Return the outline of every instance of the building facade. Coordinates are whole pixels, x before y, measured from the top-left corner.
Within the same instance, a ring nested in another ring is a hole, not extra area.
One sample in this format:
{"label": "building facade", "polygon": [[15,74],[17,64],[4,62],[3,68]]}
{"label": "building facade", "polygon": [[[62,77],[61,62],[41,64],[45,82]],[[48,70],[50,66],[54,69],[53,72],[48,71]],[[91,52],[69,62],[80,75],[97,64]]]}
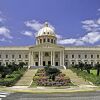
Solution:
{"label": "building facade", "polygon": [[73,64],[77,64],[81,62],[88,64],[92,64],[93,65],[97,63],[100,63],[100,48],[99,46],[91,47],[79,47],[81,46],[73,47],[75,46],[68,47],[68,46],[66,47],[58,45],[57,44],[57,38],[55,33],[53,29],[51,28],[50,27],[46,21],[42,29],[40,29],[36,37],[36,45],[32,46],[26,46],[20,47],[22,46],[15,47],[11,46],[7,47],[0,47],[0,65],[4,64],[7,65],[14,62],[17,64],[19,64],[21,62],[25,62],[29,67],[34,66],[44,66],[48,65],[55,66],[60,66],[65,68],[68,67]]}

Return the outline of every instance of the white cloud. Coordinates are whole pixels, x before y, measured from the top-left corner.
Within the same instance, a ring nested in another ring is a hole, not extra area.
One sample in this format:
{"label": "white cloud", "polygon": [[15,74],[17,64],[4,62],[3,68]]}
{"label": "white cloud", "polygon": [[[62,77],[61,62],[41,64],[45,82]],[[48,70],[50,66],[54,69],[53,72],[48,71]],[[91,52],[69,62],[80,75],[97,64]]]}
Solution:
{"label": "white cloud", "polygon": [[30,31],[26,31],[22,33],[22,34],[26,36],[33,37],[33,33]]}
{"label": "white cloud", "polygon": [[14,38],[10,35],[10,30],[3,26],[1,27],[0,28],[0,35],[5,37],[9,39],[10,39]]}
{"label": "white cloud", "polygon": [[100,8],[97,10],[100,11]]}
{"label": "white cloud", "polygon": [[[26,21],[25,24],[26,26],[31,28],[36,31],[39,31],[44,25],[44,23],[39,23],[41,22],[34,20],[30,20],[32,21]],[[49,23],[48,23],[50,27],[54,30],[55,28]]]}
{"label": "white cloud", "polygon": [[100,18],[96,19],[98,20],[89,20],[91,19],[83,21],[82,22],[83,25],[81,26],[87,31],[91,31],[89,32],[93,31],[97,31],[100,30]]}
{"label": "white cloud", "polygon": [[100,24],[100,17],[97,21],[98,24]]}
{"label": "white cloud", "polygon": [[87,43],[93,44],[99,41],[100,41],[100,33],[98,32],[90,32],[89,34],[88,32],[86,36],[85,34],[85,36],[81,38],[81,40]]}
{"label": "white cloud", "polygon": [[44,25],[35,20],[33,20],[25,22],[25,24],[26,26],[31,28],[36,31],[40,30],[43,26]]}
{"label": "white cloud", "polygon": [[61,35],[57,34],[56,35],[57,39],[62,39],[63,37]]}
{"label": "white cloud", "polygon": [[71,39],[67,39],[59,40],[58,43],[61,44],[74,44],[76,41],[76,39],[70,38]]}
{"label": "white cloud", "polygon": [[7,40],[5,38],[1,38],[0,40],[1,42],[5,42]]}
{"label": "white cloud", "polygon": [[76,38],[78,39],[73,38],[60,40],[57,42],[60,44],[68,44],[81,45],[85,45],[86,43],[93,44],[99,41],[100,41],[100,32],[90,32],[88,33],[82,37]]}

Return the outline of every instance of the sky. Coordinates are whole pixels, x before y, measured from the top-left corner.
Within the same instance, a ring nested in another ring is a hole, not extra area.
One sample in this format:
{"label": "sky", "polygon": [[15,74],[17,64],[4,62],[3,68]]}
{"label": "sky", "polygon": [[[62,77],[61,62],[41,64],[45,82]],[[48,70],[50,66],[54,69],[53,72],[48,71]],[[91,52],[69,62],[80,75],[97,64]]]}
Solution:
{"label": "sky", "polygon": [[99,46],[100,44],[100,0],[0,0],[0,46],[24,46],[35,45],[35,36],[39,30],[43,27],[43,24],[47,21],[49,24],[54,30],[58,39],[57,42],[57,43],[61,45],[72,46]]}

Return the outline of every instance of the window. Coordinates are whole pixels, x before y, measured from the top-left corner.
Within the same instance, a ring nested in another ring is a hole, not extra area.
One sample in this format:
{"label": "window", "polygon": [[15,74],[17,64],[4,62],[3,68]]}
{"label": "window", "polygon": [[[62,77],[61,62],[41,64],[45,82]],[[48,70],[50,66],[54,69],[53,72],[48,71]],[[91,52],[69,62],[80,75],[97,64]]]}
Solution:
{"label": "window", "polygon": [[58,62],[55,62],[55,66],[58,66]]}
{"label": "window", "polygon": [[45,35],[45,32],[44,33]]}
{"label": "window", "polygon": [[47,39],[48,42],[50,42],[50,39]]}
{"label": "window", "polygon": [[42,39],[40,39],[40,43],[42,43]]}
{"label": "window", "polygon": [[68,62],[65,62],[65,66],[68,66]]}
{"label": "window", "polygon": [[6,58],[8,58],[8,55],[6,55]]}
{"label": "window", "polygon": [[28,65],[28,62],[26,62],[26,65]]}
{"label": "window", "polygon": [[93,65],[93,62],[91,62],[91,65]]}
{"label": "window", "polygon": [[45,56],[48,57],[49,55],[49,53],[47,52],[45,52]]}
{"label": "window", "polygon": [[55,58],[58,58],[58,54],[57,55],[56,53]]}
{"label": "window", "polygon": [[38,54],[37,55],[36,53],[35,58],[38,58]]}
{"label": "window", "polygon": [[87,58],[87,55],[85,55],[85,58]]}
{"label": "window", "polygon": [[13,58],[16,56],[12,55],[12,59]]}
{"label": "window", "polygon": [[91,58],[93,58],[93,55],[91,55]]}
{"label": "window", "polygon": [[74,65],[74,62],[72,62],[72,65]]}
{"label": "window", "polygon": [[43,39],[43,42],[45,42],[45,39]]}
{"label": "window", "polygon": [[81,55],[78,55],[78,58],[81,58]]}
{"label": "window", "polygon": [[49,35],[49,32],[48,33]]}
{"label": "window", "polygon": [[87,62],[84,63],[87,64]]}
{"label": "window", "polygon": [[2,62],[0,62],[0,65],[2,65]]}
{"label": "window", "polygon": [[99,58],[99,55],[97,55],[97,58]]}
{"label": "window", "polygon": [[0,57],[1,59],[1,54]]}
{"label": "window", "polygon": [[99,64],[99,62],[96,63]]}
{"label": "window", "polygon": [[68,58],[68,55],[66,55],[66,58]]}
{"label": "window", "polygon": [[74,55],[72,55],[72,58],[74,58]]}
{"label": "window", "polygon": [[25,58],[28,58],[28,55],[25,55]]}
{"label": "window", "polygon": [[19,55],[19,58],[21,58],[21,55]]}
{"label": "window", "polygon": [[53,43],[53,39],[51,39],[51,43]]}
{"label": "window", "polygon": [[8,64],[8,62],[6,62],[6,67]]}

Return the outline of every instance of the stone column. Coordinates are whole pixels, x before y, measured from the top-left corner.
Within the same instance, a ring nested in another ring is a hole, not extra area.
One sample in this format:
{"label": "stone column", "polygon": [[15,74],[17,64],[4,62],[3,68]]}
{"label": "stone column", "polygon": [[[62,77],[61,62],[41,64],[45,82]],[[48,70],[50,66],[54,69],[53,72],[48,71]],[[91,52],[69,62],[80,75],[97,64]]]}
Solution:
{"label": "stone column", "polygon": [[39,53],[39,67],[41,65],[41,61],[40,50]]}
{"label": "stone column", "polygon": [[62,58],[63,56],[62,63],[63,67],[64,65],[64,49],[62,53],[63,53],[63,55]]}
{"label": "stone column", "polygon": [[43,52],[41,52],[41,66],[43,66]]}
{"label": "stone column", "polygon": [[51,53],[51,67],[52,65],[52,61],[53,59],[52,54],[52,50]]}
{"label": "stone column", "polygon": [[62,66],[62,52],[60,50],[60,66]]}
{"label": "stone column", "polygon": [[53,66],[55,66],[55,51],[53,51]]}
{"label": "stone column", "polygon": [[29,63],[28,68],[30,68],[31,64],[31,51],[29,51]]}

